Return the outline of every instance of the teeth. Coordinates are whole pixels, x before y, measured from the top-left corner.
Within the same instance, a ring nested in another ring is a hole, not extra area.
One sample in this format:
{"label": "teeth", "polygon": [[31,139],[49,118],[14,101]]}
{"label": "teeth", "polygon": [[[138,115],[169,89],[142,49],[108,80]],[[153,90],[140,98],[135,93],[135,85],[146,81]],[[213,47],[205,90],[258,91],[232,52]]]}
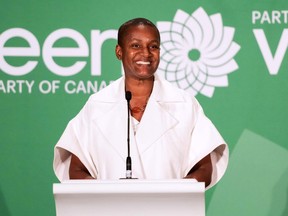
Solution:
{"label": "teeth", "polygon": [[137,61],[136,63],[138,64],[149,65],[150,63],[151,62],[141,61]]}

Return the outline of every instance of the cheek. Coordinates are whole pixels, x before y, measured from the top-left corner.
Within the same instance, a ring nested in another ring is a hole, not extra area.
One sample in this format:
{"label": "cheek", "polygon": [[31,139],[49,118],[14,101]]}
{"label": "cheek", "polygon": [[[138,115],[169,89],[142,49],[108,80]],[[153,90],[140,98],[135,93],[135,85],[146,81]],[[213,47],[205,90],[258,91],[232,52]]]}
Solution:
{"label": "cheek", "polygon": [[159,59],[160,57],[160,52],[158,51],[156,52],[154,52],[153,55],[155,59]]}
{"label": "cheek", "polygon": [[127,61],[131,61],[136,54],[137,53],[132,51],[130,52],[125,53],[125,55],[123,55],[123,59],[125,59]]}
{"label": "cheek", "polygon": [[154,57],[157,62],[158,64],[160,60],[160,57],[159,53],[158,53],[154,55]]}

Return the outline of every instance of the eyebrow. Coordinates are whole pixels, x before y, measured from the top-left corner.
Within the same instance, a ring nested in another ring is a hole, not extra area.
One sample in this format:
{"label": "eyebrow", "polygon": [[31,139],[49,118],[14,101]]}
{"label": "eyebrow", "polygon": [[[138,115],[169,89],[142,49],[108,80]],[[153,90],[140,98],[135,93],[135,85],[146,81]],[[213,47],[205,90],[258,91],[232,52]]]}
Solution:
{"label": "eyebrow", "polygon": [[[134,38],[131,38],[130,42],[131,41],[135,40],[136,41],[143,41],[140,39]],[[149,41],[151,42],[155,42],[160,43],[160,41],[156,39],[154,40]]]}

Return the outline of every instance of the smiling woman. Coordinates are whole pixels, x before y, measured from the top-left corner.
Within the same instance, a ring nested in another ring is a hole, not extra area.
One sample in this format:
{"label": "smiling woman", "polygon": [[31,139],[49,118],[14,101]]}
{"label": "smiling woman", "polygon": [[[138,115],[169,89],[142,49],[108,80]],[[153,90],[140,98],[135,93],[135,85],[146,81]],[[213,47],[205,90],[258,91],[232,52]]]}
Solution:
{"label": "smiling woman", "polygon": [[[70,121],[55,148],[54,167],[55,172],[60,181],[71,179],[119,179],[129,171],[129,178],[148,179],[173,179],[192,178],[205,183],[207,188],[212,187],[221,179],[227,167],[228,159],[228,148],[223,139],[213,124],[205,115],[199,103],[193,96],[181,89],[176,88],[156,74],[160,58],[160,36],[157,27],[145,18],[136,18],[125,23],[119,28],[118,43],[115,49],[115,53],[118,59],[122,61],[125,75],[102,90],[92,95],[77,116]],[[133,161],[133,167],[126,170],[125,159],[127,155],[126,136],[126,130],[129,126],[134,133],[128,133],[128,139],[131,135],[131,157]],[[132,116],[126,126],[126,116],[122,113],[127,113]],[[128,103],[125,98],[127,92],[132,93]]]}
{"label": "smiling woman", "polygon": [[[122,61],[125,73],[126,79],[141,79],[152,78],[158,67],[160,59],[160,35],[158,30],[154,24],[149,21],[139,18],[132,21],[126,23],[120,27],[118,35],[118,44],[116,47],[116,55],[118,59]],[[130,86],[126,86],[128,91]],[[125,84],[129,84],[128,80]],[[147,92],[150,94],[151,91]],[[125,33],[125,38],[124,35],[124,31]]]}

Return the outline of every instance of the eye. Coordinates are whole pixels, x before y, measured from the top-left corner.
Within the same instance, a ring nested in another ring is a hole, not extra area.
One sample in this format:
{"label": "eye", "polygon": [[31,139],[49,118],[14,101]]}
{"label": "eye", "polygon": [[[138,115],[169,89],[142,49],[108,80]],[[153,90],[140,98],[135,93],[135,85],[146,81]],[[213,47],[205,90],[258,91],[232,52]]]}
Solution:
{"label": "eye", "polygon": [[152,50],[159,50],[160,49],[159,45],[151,45],[150,48]]}
{"label": "eye", "polygon": [[136,49],[141,47],[140,44],[136,43],[135,43],[131,44],[132,49],[133,48],[137,48]]}

